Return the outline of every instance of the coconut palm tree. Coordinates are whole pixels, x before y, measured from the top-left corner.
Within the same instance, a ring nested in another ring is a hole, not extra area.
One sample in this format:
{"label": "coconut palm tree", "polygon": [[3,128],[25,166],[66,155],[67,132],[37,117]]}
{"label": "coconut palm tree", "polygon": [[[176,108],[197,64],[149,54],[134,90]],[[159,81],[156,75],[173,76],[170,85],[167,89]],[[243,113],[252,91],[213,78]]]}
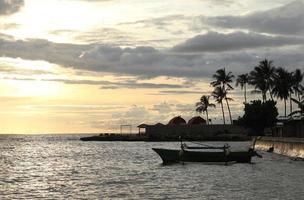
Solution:
{"label": "coconut palm tree", "polygon": [[206,112],[207,122],[208,125],[209,123],[208,108],[210,107],[214,107],[214,108],[216,107],[215,104],[209,102],[209,100],[210,96],[203,95],[200,99],[200,101],[196,103],[196,111],[200,113],[204,112],[202,113]]}
{"label": "coconut palm tree", "polygon": [[216,102],[220,104],[221,104],[222,114],[223,118],[223,122],[225,125],[225,115],[223,105],[223,99],[224,99],[226,95],[226,91],[223,90],[223,87],[219,86],[217,87],[216,87],[212,93],[212,95],[215,99]]}
{"label": "coconut palm tree", "polygon": [[[303,80],[304,74],[304,73],[301,72],[301,70],[297,69],[293,72],[292,79],[292,89],[295,94],[296,98],[298,98],[298,103],[296,102],[297,104],[300,109],[299,102],[301,102],[301,98],[303,98],[304,90],[304,86],[301,84]],[[292,114],[292,102],[290,103],[291,107],[290,114]],[[293,100],[295,102],[291,97],[291,94],[290,96],[290,100]]]}
{"label": "coconut palm tree", "polygon": [[262,98],[264,103],[265,102],[267,98],[267,92],[269,92],[271,98],[273,101],[272,93],[271,89],[272,89],[273,82],[273,78],[275,73],[275,68],[273,64],[273,61],[269,61],[266,59],[264,60],[259,62],[259,65],[255,67],[253,71],[250,72],[249,80],[249,84],[253,85],[255,88],[256,89],[252,92],[255,93],[262,93]]}
{"label": "coconut palm tree", "polygon": [[304,73],[301,72],[301,70],[297,69],[293,72],[292,80],[293,78],[293,85],[292,87],[296,97],[297,97],[300,102],[301,89],[303,89],[303,85],[301,85],[304,75]]}
{"label": "coconut palm tree", "polygon": [[211,82],[211,85],[214,87],[220,86],[224,87],[224,91],[226,87],[227,88],[232,89],[234,88],[230,85],[233,81],[234,76],[231,71],[230,73],[229,71],[227,74],[225,68],[221,69],[220,69],[216,71],[217,72],[213,75],[213,79],[214,77],[215,81]]}
{"label": "coconut palm tree", "polygon": [[216,80],[210,83],[214,87],[222,87],[222,91],[223,90],[225,95],[224,98],[226,102],[229,114],[231,124],[232,124],[232,120],[230,108],[228,101],[232,100],[232,99],[227,97],[228,91],[228,90],[232,90],[234,89],[231,85],[231,84],[233,81],[234,76],[231,71],[230,73],[229,71],[227,74],[225,68],[217,70],[213,77]]}
{"label": "coconut palm tree", "polygon": [[289,97],[292,86],[292,80],[291,82],[292,76],[293,75],[286,70],[280,67],[281,68],[276,69],[276,73],[274,77],[274,83],[272,91],[274,95],[278,98],[282,100],[284,100],[284,110],[285,116],[287,116],[286,109],[286,101],[288,98]]}
{"label": "coconut palm tree", "polygon": [[240,85],[241,89],[244,89],[244,93],[245,105],[247,102],[247,100],[246,87],[249,81],[249,76],[247,73],[245,74],[238,75],[237,79],[236,80],[236,86]]}
{"label": "coconut palm tree", "polygon": [[301,115],[299,116],[304,116],[304,99],[303,96],[301,101],[301,97],[299,100],[292,98],[292,102],[293,101],[297,104],[299,109],[290,113],[290,116],[292,116],[299,113]]}

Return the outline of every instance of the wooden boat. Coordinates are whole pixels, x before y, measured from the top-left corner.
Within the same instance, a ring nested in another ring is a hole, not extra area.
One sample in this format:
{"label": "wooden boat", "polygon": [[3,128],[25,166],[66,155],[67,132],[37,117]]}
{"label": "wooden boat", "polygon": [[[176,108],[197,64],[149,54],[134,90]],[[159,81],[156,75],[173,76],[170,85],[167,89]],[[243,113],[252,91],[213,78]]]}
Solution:
{"label": "wooden boat", "polygon": [[[152,148],[161,158],[164,164],[179,162],[223,162],[227,164],[229,162],[246,163],[250,163],[253,156],[256,156],[261,157],[257,152],[252,149],[250,149],[247,151],[236,151],[230,152],[228,146],[220,147],[186,147],[186,148],[182,145],[180,150],[165,149],[159,148]],[[194,151],[190,149],[216,149],[220,150],[221,149],[223,151]]]}

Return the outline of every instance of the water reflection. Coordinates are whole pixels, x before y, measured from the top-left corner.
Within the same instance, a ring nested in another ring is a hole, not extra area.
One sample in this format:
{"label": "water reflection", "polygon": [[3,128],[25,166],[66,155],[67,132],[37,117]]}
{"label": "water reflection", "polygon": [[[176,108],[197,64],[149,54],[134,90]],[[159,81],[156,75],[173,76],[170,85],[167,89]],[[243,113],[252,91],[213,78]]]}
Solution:
{"label": "water reflection", "polygon": [[[84,142],[78,141],[79,136],[0,136],[0,189],[1,199],[102,199],[106,198],[111,199],[301,199],[304,194],[302,189],[304,185],[302,175],[304,171],[304,162],[295,162],[286,157],[267,153],[263,153],[263,159],[254,159],[255,164],[236,164],[231,166],[194,164],[162,166],[160,158],[150,149],[154,147],[176,147],[179,143],[156,143],[132,142],[128,143],[120,142]],[[245,148],[248,143],[232,143],[233,148]]]}

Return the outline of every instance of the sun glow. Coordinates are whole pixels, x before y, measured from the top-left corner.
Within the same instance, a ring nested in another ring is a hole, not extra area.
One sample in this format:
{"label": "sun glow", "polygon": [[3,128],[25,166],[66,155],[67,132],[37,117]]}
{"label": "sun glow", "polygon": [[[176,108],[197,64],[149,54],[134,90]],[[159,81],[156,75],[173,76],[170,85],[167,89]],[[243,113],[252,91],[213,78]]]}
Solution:
{"label": "sun glow", "polygon": [[0,62],[2,66],[6,66],[12,68],[24,69],[33,70],[50,71],[54,69],[57,65],[41,60],[37,60],[35,61],[31,60],[27,60],[20,58],[1,57],[0,58]]}
{"label": "sun glow", "polygon": [[42,81],[36,80],[38,81],[13,81],[14,88],[16,89],[15,91],[16,95],[21,96],[30,96],[34,97],[51,96],[58,96],[60,91],[60,86],[58,85],[59,84]]}

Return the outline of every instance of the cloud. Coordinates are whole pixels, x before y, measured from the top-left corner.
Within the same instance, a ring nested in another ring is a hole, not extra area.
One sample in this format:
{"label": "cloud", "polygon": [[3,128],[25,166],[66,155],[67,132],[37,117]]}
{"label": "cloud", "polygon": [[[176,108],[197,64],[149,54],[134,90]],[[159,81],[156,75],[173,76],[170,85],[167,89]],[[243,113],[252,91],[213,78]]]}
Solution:
{"label": "cloud", "polygon": [[114,111],[122,109],[126,108],[125,107],[120,105],[98,105],[92,104],[84,105],[70,104],[72,105],[61,104],[57,104],[45,105],[38,104],[34,105],[27,105],[26,107],[29,109],[34,110],[38,110],[49,111],[60,113],[85,113],[96,114],[108,111]]}
{"label": "cloud", "polygon": [[[284,66],[303,66],[303,45],[289,46],[298,43],[302,43],[302,39],[297,37],[268,36],[252,33],[244,33],[240,32],[225,34],[211,32],[188,40],[172,49],[159,50],[150,46],[140,46],[132,48],[124,48],[116,46],[96,44],[80,44],[56,43],[45,40],[34,39],[20,40],[8,39],[7,37],[0,39],[0,55],[8,57],[32,60],[41,60],[60,65],[63,67],[94,72],[103,72],[121,75],[130,75],[145,78],[160,76],[202,78],[211,76],[215,70],[224,66],[235,73],[244,73],[254,66],[261,60],[267,58],[273,60],[277,63]],[[191,45],[194,40],[198,41],[194,49]],[[214,43],[211,43],[205,39],[210,37]],[[189,54],[188,51],[193,52],[195,49],[196,53]],[[218,38],[222,43],[217,42],[215,38]],[[177,48],[180,52],[174,52]],[[188,47],[184,49],[180,47]],[[206,46],[201,45],[206,43]]]}
{"label": "cloud", "polygon": [[25,6],[24,5],[24,1],[22,0],[0,0],[0,15],[9,15],[19,11],[21,7]]}
{"label": "cloud", "polygon": [[1,102],[6,104],[7,103],[13,104],[17,104],[21,103],[22,105],[25,101],[29,101],[33,99],[30,97],[26,97],[10,96],[0,96],[0,100]]}
{"label": "cloud", "polygon": [[97,72],[105,72],[153,77],[162,75],[169,76],[200,76],[208,71],[201,71],[201,62],[198,64],[199,68],[195,67],[196,63],[190,62],[195,56],[168,54],[151,47],[140,46],[133,48],[123,48],[115,46],[90,44],[86,45],[55,43],[45,40],[34,39],[22,40],[12,40],[0,39],[0,55],[15,58],[19,57],[30,60],[43,60],[67,67]]}
{"label": "cloud", "polygon": [[291,37],[275,36],[268,36],[260,34],[254,33],[235,32],[227,34],[225,34],[214,32],[209,32],[203,35],[199,35],[189,39],[182,43],[177,45],[172,48],[173,51],[182,52],[214,52],[229,51],[245,49],[253,48],[268,47],[303,44],[304,42],[304,38]]}
{"label": "cloud", "polygon": [[255,12],[244,15],[236,16],[229,16],[207,17],[202,17],[201,20],[202,24],[206,23],[214,26],[231,29],[246,29],[252,31],[266,33],[295,35],[304,33],[304,2],[301,0],[292,2],[280,7],[268,10]]}
{"label": "cloud", "polygon": [[157,93],[149,94],[152,95],[176,95],[191,94],[198,94],[202,95],[204,94],[209,95],[211,92],[212,91],[208,92],[197,91],[187,90],[162,90],[164,91],[160,91]]}
{"label": "cloud", "polygon": [[[32,81],[38,81],[36,80],[43,81],[60,82],[65,84],[84,85],[99,85],[101,89],[120,89],[124,88],[131,89],[152,89],[177,88],[185,88],[189,87],[187,85],[171,84],[154,83],[140,82],[134,80],[130,80],[117,82],[108,81],[100,80],[79,80],[59,79],[42,79],[13,77],[4,77],[1,79],[11,80]],[[27,75],[29,74],[24,74]]]}
{"label": "cloud", "polygon": [[119,45],[128,46],[132,45],[135,42],[137,42],[135,38],[133,38],[132,34],[129,33],[118,29],[106,27],[101,27],[99,28],[95,28],[91,30],[84,31],[80,31],[69,29],[60,29],[49,31],[49,34],[57,36],[69,36],[69,38],[73,38],[73,40],[83,43],[92,43],[115,44]]}
{"label": "cloud", "polygon": [[17,28],[21,25],[20,24],[12,23],[2,23],[4,24],[0,24],[0,29],[5,30]]}
{"label": "cloud", "polygon": [[54,74],[56,73],[44,70],[30,69],[16,68],[9,66],[5,66],[1,65],[0,68],[0,72],[3,76],[3,74],[10,75],[31,75],[29,76],[36,75],[41,75],[50,74]]}
{"label": "cloud", "polygon": [[164,114],[168,113],[167,114],[173,111],[172,107],[173,105],[166,102],[164,102],[157,104],[153,105],[152,111],[153,110],[154,110],[158,112],[160,114]]}

